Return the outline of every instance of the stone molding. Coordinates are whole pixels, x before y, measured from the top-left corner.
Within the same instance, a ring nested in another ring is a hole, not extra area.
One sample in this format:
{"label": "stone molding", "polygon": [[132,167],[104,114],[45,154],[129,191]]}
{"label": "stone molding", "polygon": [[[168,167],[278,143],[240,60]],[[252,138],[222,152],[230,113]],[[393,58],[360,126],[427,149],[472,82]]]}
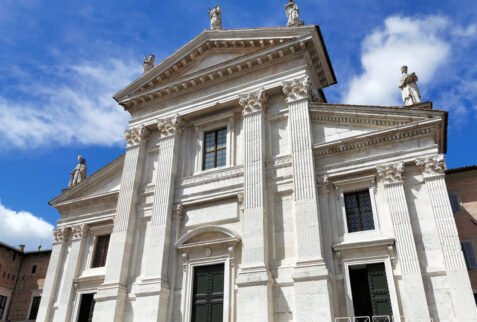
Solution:
{"label": "stone molding", "polygon": [[183,122],[182,117],[178,114],[177,114],[173,116],[165,119],[159,120],[157,124],[157,129],[159,130],[160,134],[161,137],[165,137],[170,136],[177,134],[181,134],[183,131],[183,127],[182,129]]}
{"label": "stone molding", "polygon": [[282,86],[283,91],[286,96],[285,102],[290,103],[301,100],[308,99],[311,97],[311,93],[309,77],[305,76],[307,77],[297,78],[290,81],[283,81]]}
{"label": "stone molding", "polygon": [[239,95],[239,103],[242,108],[242,113],[244,116],[251,113],[265,111],[267,106],[266,104],[268,97],[264,89],[263,88],[257,91]]}
{"label": "stone molding", "polygon": [[276,157],[275,159],[266,162],[266,168],[267,170],[272,169],[284,168],[288,167],[292,165],[292,156],[290,155],[283,155],[285,156]]}
{"label": "stone molding", "polygon": [[145,126],[140,126],[138,127],[129,129],[125,131],[125,133],[124,137],[128,144],[128,147],[133,146],[139,145],[142,142],[147,138],[150,132]]}
{"label": "stone molding", "polygon": [[53,229],[54,239],[55,237],[55,242],[60,243],[66,242],[68,235],[68,228],[56,228],[58,229]]}
{"label": "stone molding", "polygon": [[385,128],[389,127],[406,125],[412,123],[411,121],[398,120],[388,119],[377,117],[373,115],[366,115],[364,117],[357,115],[347,115],[334,113],[330,113],[321,111],[311,110],[310,113],[311,120],[316,122],[316,121],[320,122],[338,124],[348,124],[353,126],[369,128],[370,127],[381,128]]}
{"label": "stone molding", "polygon": [[422,158],[419,158],[415,160],[416,165],[421,171],[425,179],[426,178],[436,176],[444,175],[446,168],[445,160],[443,154],[438,155],[430,156]]}
{"label": "stone molding", "polygon": [[243,166],[238,166],[234,167],[230,167],[216,170],[209,172],[201,173],[197,175],[192,176],[183,178],[177,182],[177,186],[182,188],[183,187],[195,186],[217,181],[243,176],[244,172]]}
{"label": "stone molding", "polygon": [[244,212],[244,191],[241,191],[237,192],[237,200],[241,214],[242,213]]}
{"label": "stone molding", "polygon": [[87,224],[83,224],[81,225],[73,226],[71,230],[72,232],[72,239],[83,239],[87,237],[88,235],[89,230],[89,226]]}
{"label": "stone molding", "polygon": [[70,202],[62,204],[56,206],[56,209],[61,213],[66,215],[70,210],[75,209],[82,208],[94,205],[103,204],[113,202],[117,202],[119,193],[120,192],[116,191],[107,194],[94,196],[82,199],[76,199]]}
{"label": "stone molding", "polygon": [[339,142],[335,142],[322,144],[313,147],[315,159],[316,158],[337,153],[345,152],[357,149],[362,149],[381,144],[386,144],[391,142],[423,136],[435,133],[437,128],[433,126],[417,128],[412,128],[408,130],[402,129],[384,130],[388,133],[371,133],[362,137],[352,137]]}
{"label": "stone molding", "polygon": [[403,162],[395,162],[397,163],[393,163],[384,165],[378,165],[376,168],[379,176],[384,180],[385,184],[402,183],[403,179],[402,175],[404,170],[404,166]]}

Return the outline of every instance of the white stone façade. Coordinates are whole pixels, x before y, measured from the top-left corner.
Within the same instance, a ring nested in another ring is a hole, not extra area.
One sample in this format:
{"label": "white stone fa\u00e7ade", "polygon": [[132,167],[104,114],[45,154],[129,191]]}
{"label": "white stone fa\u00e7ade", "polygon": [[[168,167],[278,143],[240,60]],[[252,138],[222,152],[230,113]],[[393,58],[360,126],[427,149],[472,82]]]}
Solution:
{"label": "white stone fa\u00e7ade", "polygon": [[[192,321],[194,270],[201,265],[224,264],[223,321],[297,321],[352,321],[338,318],[355,316],[350,274],[352,268],[375,263],[383,263],[394,321],[477,321],[477,313],[444,181],[447,112],[432,109],[430,102],[403,107],[355,106],[326,103],[322,89],[337,82],[320,33],[318,26],[287,27],[206,31],[116,94],[114,99],[133,116],[125,135],[127,146],[125,154],[49,202],[61,212],[37,321],[78,321],[82,294],[95,293],[94,321]],[[369,191],[374,229],[356,232],[349,232],[344,194],[358,190]],[[204,170],[204,134],[216,129],[226,129],[225,166]],[[109,247],[105,266],[92,268],[96,238],[110,233]]]}

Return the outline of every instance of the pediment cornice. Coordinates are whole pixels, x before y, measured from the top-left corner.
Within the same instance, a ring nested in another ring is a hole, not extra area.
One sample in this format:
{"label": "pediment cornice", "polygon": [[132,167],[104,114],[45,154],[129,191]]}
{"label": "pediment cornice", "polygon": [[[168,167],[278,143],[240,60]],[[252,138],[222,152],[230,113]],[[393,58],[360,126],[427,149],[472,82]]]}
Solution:
{"label": "pediment cornice", "polygon": [[[270,63],[285,59],[293,55],[306,55],[308,60],[316,70],[321,88],[337,83],[317,26],[306,26],[290,28],[266,28],[205,32],[192,41],[144,75],[116,94],[114,98],[128,111],[136,109],[144,103],[154,100],[179,94],[197,87],[222,81],[227,78],[241,74]],[[206,68],[198,70],[188,74],[193,65],[211,52],[231,52],[234,51],[241,52],[240,56]]]}

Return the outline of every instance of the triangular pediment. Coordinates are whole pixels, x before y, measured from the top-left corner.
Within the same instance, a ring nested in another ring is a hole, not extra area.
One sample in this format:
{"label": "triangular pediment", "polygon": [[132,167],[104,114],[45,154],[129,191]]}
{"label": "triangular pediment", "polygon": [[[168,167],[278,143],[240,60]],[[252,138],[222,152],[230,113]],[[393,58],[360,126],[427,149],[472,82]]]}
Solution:
{"label": "triangular pediment", "polygon": [[316,66],[322,88],[336,83],[335,77],[318,26],[313,26],[265,28],[205,31],[164,60],[158,64],[151,70],[113,96],[126,110],[144,102],[180,92],[205,83],[210,83],[254,67],[290,55],[294,55],[302,51],[310,51],[311,62]]}
{"label": "triangular pediment", "polygon": [[61,194],[49,202],[52,206],[56,207],[62,205],[83,200],[87,200],[118,193],[120,189],[122,169],[124,159],[124,155],[122,155],[116,159],[88,177],[84,181],[72,188],[63,190]]}

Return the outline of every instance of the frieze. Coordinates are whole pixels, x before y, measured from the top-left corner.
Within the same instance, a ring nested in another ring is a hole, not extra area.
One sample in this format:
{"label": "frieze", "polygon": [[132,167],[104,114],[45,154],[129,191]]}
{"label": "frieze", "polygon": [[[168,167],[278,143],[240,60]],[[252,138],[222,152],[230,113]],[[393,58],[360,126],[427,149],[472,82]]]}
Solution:
{"label": "frieze", "polygon": [[204,184],[211,182],[243,176],[244,171],[242,166],[236,166],[238,167],[227,168],[204,173],[188,177],[183,178],[177,182],[178,186],[181,187],[194,186]]}
{"label": "frieze", "polygon": [[443,175],[446,169],[445,159],[443,155],[439,154],[439,155],[430,156],[422,158],[415,159],[416,166],[422,171],[424,178],[439,175]]}
{"label": "frieze", "polygon": [[379,119],[368,117],[363,117],[343,115],[338,115],[329,113],[325,113],[316,111],[312,111],[310,114],[312,121],[320,121],[328,123],[343,124],[348,124],[356,126],[367,127],[371,126],[374,127],[389,127],[405,125],[410,123],[410,122],[395,120],[383,119]]}
{"label": "frieze", "polygon": [[74,200],[67,203],[61,205],[57,205],[56,208],[60,213],[64,214],[71,210],[100,204],[105,203],[113,203],[117,202],[119,192],[114,192],[106,195],[102,195],[89,198],[82,200]]}

